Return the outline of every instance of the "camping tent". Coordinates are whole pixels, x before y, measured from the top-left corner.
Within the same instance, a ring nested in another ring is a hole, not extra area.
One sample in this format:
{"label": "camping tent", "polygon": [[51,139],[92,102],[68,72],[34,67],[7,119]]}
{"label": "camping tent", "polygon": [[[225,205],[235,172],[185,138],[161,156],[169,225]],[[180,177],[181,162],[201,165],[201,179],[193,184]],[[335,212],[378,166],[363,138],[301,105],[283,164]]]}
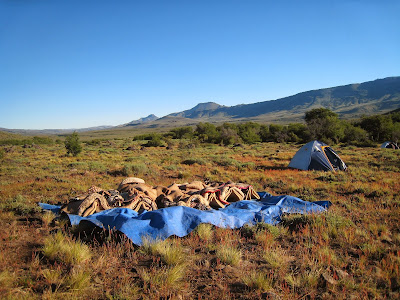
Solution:
{"label": "camping tent", "polygon": [[398,145],[396,143],[388,141],[387,141],[385,142],[381,145],[381,148],[398,149],[400,149]]}
{"label": "camping tent", "polygon": [[347,166],[345,164],[335,152],[329,146],[322,142],[316,141],[311,141],[298,150],[290,162],[289,167],[298,169],[307,170],[322,170],[327,171],[346,170]]}

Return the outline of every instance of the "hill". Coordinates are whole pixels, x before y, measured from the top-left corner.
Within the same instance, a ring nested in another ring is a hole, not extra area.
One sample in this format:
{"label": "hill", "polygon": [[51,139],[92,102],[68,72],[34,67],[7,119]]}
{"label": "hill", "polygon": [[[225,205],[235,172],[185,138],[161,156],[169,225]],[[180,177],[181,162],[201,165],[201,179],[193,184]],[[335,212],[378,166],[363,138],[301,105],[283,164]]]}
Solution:
{"label": "hill", "polygon": [[121,125],[122,127],[125,126],[134,126],[136,125],[145,123],[153,121],[158,119],[158,117],[153,114],[151,114],[146,117],[135,120],[123,125]]}

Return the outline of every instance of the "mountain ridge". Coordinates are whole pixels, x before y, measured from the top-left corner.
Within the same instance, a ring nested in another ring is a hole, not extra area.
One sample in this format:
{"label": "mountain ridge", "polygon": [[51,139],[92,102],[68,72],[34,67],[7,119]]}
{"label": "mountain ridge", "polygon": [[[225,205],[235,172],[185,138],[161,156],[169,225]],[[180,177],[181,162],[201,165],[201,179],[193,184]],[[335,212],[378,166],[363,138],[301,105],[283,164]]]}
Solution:
{"label": "mountain ridge", "polygon": [[[365,114],[382,113],[390,111],[399,108],[400,104],[400,77],[388,77],[386,78],[360,83],[354,83],[335,87],[318,89],[299,93],[294,95],[274,100],[263,101],[249,104],[241,104],[233,106],[225,106],[214,103],[214,109],[203,109],[200,114],[194,108],[178,113],[168,114],[169,117],[178,117],[199,121],[205,121],[213,123],[231,121],[231,122],[248,120],[253,121],[276,122],[301,121],[306,111],[315,108],[323,107],[328,108],[339,114],[340,117],[349,119],[359,117]],[[161,123],[164,117],[157,120]],[[156,127],[153,121],[152,127]],[[200,103],[195,108],[202,104]]]}

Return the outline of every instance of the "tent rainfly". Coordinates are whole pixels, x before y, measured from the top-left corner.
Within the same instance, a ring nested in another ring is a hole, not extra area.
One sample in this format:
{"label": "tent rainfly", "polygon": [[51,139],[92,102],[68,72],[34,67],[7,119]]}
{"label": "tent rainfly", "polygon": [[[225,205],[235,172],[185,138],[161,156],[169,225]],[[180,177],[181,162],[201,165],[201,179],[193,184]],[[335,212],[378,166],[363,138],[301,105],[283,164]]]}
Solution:
{"label": "tent rainfly", "polygon": [[298,150],[298,151],[294,156],[289,164],[289,167],[304,170],[319,170],[330,171],[345,170],[348,168],[345,164],[335,152],[329,146],[322,142],[316,141],[311,141]]}
{"label": "tent rainfly", "polygon": [[396,143],[388,141],[387,141],[385,142],[381,145],[381,148],[398,149],[400,149],[398,145]]}

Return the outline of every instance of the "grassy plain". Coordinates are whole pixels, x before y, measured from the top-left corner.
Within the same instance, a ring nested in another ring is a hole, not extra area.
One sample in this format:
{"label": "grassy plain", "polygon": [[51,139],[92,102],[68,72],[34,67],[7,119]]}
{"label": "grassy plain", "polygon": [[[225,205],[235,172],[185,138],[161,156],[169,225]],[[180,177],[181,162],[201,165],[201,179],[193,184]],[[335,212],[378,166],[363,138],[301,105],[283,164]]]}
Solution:
{"label": "grassy plain", "polygon": [[[349,167],[348,172],[333,173],[314,171],[306,172],[286,168],[289,162],[300,145],[267,143],[234,148],[211,145],[192,147],[189,141],[177,141],[172,149],[160,148],[140,148],[140,141],[125,137],[83,145],[83,152],[77,157],[67,156],[63,144],[45,145],[27,148],[20,146],[3,146],[4,154],[0,161],[0,298],[13,299],[257,299],[314,299],[329,298],[364,299],[368,298],[393,299],[400,297],[400,152],[378,148],[334,147]],[[275,195],[288,194],[310,201],[329,200],[334,204],[326,214],[309,216],[287,215],[277,227],[261,224],[236,230],[221,229],[204,224],[185,238],[172,238],[155,244],[147,243],[142,247],[133,246],[124,236],[104,231],[94,237],[76,236],[74,230],[53,215],[38,210],[37,202],[64,203],[71,197],[85,191],[93,184],[108,189],[114,188],[127,176],[138,176],[155,185],[166,185],[195,180],[250,182],[258,191],[267,191]]]}

